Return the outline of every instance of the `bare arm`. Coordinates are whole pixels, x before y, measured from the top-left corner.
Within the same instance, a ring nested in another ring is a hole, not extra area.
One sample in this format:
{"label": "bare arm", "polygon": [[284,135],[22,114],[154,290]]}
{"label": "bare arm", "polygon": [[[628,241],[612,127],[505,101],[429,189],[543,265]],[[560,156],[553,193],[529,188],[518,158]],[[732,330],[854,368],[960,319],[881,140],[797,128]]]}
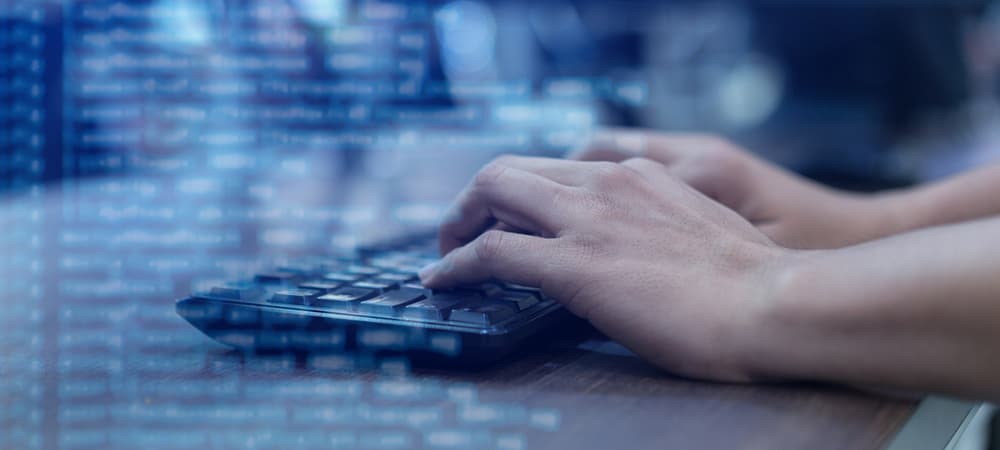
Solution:
{"label": "bare arm", "polygon": [[929,226],[962,221],[1000,214],[1000,165],[990,166],[923,187],[894,191],[873,195],[856,194],[829,188],[807,180],[760,159],[735,145],[720,138],[706,135],[656,133],[648,131],[618,129],[601,133],[587,146],[571,156],[583,160],[621,161],[631,157],[646,157],[666,165],[671,174],[742,215],[777,243],[791,248],[837,248]]}
{"label": "bare arm", "polygon": [[737,382],[777,379],[806,379],[955,393],[1000,400],[1000,218],[933,228],[835,250],[791,250],[777,245],[749,221],[677,179],[667,167],[648,159],[631,159],[618,163],[507,157],[486,167],[462,194],[441,229],[442,261],[420,271],[425,285],[442,288],[494,278],[541,287],[544,292],[656,365],[679,374]]}
{"label": "bare arm", "polygon": [[839,250],[807,252],[791,256],[772,293],[770,325],[760,328],[767,333],[758,340],[762,375],[784,378],[816,379],[888,387],[937,391],[1000,400],[1000,218],[922,230]]}
{"label": "bare arm", "polygon": [[884,195],[891,202],[896,222],[895,226],[898,232],[931,226],[964,221],[996,215],[1000,215],[1000,163],[971,171],[934,184]]}

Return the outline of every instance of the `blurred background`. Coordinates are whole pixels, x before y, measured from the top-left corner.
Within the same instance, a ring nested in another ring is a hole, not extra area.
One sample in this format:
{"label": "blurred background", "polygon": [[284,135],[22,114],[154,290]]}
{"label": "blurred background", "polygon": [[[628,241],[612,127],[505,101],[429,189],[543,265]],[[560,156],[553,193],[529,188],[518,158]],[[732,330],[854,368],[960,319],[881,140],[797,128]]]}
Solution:
{"label": "blurred background", "polygon": [[290,0],[274,1],[176,0],[59,2],[3,0],[0,26],[0,189],[9,191],[60,180],[134,171],[195,173],[220,169],[230,177],[253,171],[253,176],[300,177],[309,172],[399,180],[449,150],[455,179],[499,151],[557,154],[577,144],[595,127],[610,125],[721,133],[782,164],[826,182],[862,189],[883,188],[942,176],[995,156],[1000,28],[1000,7],[991,0],[926,0],[568,1],[408,1]]}

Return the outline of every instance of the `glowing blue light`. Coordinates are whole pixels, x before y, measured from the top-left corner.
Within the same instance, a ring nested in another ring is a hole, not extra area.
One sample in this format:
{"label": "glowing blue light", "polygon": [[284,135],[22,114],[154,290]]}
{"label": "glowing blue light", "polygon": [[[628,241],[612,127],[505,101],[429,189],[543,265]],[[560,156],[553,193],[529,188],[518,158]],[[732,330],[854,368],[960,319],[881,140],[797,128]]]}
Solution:
{"label": "glowing blue light", "polygon": [[162,18],[158,24],[160,30],[164,35],[174,37],[169,42],[179,45],[195,47],[208,45],[212,39],[209,15],[203,2],[187,0],[160,0],[155,7],[156,14],[150,16]]}
{"label": "glowing blue light", "polygon": [[441,40],[444,60],[447,69],[463,73],[478,72],[488,68],[494,60],[494,46],[496,38],[496,21],[490,8],[484,4],[467,0],[459,0],[444,5],[434,14],[434,22]]}

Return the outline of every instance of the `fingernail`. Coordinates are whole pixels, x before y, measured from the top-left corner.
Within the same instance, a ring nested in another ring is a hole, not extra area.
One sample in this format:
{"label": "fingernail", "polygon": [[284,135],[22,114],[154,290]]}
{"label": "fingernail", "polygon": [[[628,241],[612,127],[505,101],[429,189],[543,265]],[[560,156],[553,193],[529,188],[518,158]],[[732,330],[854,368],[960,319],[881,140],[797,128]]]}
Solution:
{"label": "fingernail", "polygon": [[426,265],[419,270],[418,274],[422,282],[426,282],[438,271],[440,264],[440,260]]}

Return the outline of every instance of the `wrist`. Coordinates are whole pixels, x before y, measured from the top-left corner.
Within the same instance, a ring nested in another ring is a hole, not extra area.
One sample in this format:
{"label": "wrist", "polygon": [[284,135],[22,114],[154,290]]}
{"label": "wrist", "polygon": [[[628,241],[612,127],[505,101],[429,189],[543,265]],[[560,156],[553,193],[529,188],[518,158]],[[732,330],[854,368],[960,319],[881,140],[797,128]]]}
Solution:
{"label": "wrist", "polygon": [[807,378],[808,362],[801,357],[810,353],[806,339],[811,323],[817,316],[806,309],[810,306],[802,298],[817,275],[815,261],[834,250],[786,250],[764,271],[762,287],[757,309],[741,352],[744,356],[744,370],[750,379],[757,381],[775,381]]}

